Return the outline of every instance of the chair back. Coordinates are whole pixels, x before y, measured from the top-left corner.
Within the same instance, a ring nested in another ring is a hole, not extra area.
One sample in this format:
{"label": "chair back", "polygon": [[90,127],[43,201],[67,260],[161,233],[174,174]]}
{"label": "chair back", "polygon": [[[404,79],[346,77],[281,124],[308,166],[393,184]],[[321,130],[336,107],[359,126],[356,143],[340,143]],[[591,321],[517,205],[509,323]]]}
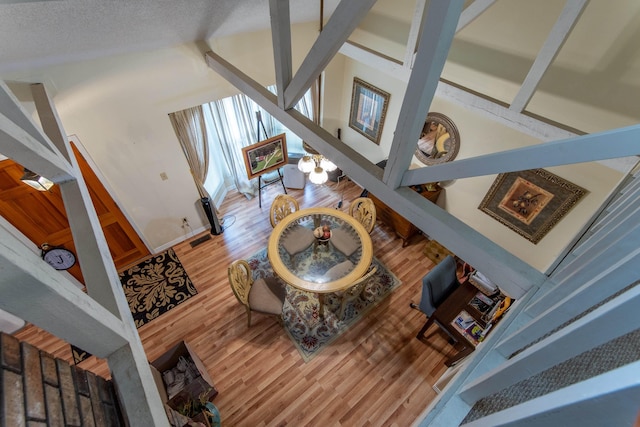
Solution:
{"label": "chair back", "polygon": [[365,197],[361,197],[354,200],[349,207],[349,214],[364,226],[368,233],[371,233],[375,225],[376,219],[376,209],[372,199]]}
{"label": "chair back", "polygon": [[299,204],[296,199],[289,195],[285,194],[278,194],[275,198],[271,205],[270,210],[270,220],[272,227],[275,227],[283,218],[292,213],[299,210]]}
{"label": "chair back", "polygon": [[419,307],[421,311],[425,312],[429,317],[434,312],[436,308],[454,292],[460,285],[456,275],[456,260],[450,255],[449,255],[423,277],[423,282],[422,295]]}
{"label": "chair back", "polygon": [[249,308],[249,295],[253,282],[252,271],[247,261],[241,259],[232,262],[228,268],[228,277],[230,285],[234,294],[240,303]]}
{"label": "chair back", "polygon": [[368,282],[371,277],[377,272],[377,266],[374,265],[370,267],[367,273],[360,278],[353,282],[352,286],[342,292],[341,299],[342,297],[341,304],[339,314],[339,319],[344,319],[344,315],[346,307],[348,302],[352,301],[361,296],[365,290]]}
{"label": "chair back", "polygon": [[377,266],[372,266],[367,273],[360,278],[356,280],[350,288],[345,291],[345,296],[349,295],[358,296],[363,292],[366,287],[368,281],[377,271]]}

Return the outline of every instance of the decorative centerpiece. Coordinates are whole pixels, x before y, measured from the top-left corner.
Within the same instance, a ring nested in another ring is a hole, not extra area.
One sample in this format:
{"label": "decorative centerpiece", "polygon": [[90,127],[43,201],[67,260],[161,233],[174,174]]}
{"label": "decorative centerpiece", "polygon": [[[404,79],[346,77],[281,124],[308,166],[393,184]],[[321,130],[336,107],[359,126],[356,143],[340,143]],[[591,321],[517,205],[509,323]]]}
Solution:
{"label": "decorative centerpiece", "polygon": [[314,235],[318,241],[320,243],[324,244],[330,240],[331,236],[331,230],[329,226],[327,225],[323,225],[325,226],[317,227],[314,231]]}

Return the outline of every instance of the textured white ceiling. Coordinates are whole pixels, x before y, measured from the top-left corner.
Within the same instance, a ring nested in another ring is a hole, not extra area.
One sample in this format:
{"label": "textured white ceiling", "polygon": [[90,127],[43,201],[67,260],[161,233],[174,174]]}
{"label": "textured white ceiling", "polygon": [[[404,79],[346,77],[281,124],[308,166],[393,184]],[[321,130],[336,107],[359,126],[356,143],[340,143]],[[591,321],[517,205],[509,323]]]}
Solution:
{"label": "textured white ceiling", "polygon": [[[269,13],[268,0],[64,0],[32,1],[0,0],[0,73],[23,71],[43,66],[169,46],[186,42],[269,28]],[[320,0],[291,0],[291,23],[319,21]],[[325,18],[334,10],[338,0],[325,0]]]}

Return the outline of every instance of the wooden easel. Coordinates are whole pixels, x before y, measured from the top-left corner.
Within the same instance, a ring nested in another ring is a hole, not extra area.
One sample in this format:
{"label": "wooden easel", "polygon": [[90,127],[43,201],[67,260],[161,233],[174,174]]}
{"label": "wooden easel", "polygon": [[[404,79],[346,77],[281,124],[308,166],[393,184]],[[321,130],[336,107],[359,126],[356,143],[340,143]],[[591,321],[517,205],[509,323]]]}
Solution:
{"label": "wooden easel", "polygon": [[[261,209],[261,195],[262,189],[279,181],[282,185],[285,194],[287,194],[287,191],[283,181],[283,178],[279,168],[276,170],[278,174],[278,179],[263,185],[261,179],[262,175],[258,176],[259,198],[259,206]],[[261,127],[266,139],[269,138],[266,131],[265,127],[261,118],[261,112],[256,110],[257,128],[257,133],[258,143],[260,140],[260,131]]]}

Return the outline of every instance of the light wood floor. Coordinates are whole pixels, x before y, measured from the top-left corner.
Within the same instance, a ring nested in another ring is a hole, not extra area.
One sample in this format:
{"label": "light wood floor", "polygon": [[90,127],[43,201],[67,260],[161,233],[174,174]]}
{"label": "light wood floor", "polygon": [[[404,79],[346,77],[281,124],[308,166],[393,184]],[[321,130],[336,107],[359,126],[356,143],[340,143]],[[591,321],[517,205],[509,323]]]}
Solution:
{"label": "light wood floor", "polygon": [[[235,193],[229,194],[219,210],[225,220],[225,232],[193,248],[188,243],[199,236],[190,236],[174,248],[199,294],[138,330],[149,359],[153,360],[179,340],[187,340],[204,362],[219,392],[214,401],[226,426],[409,426],[436,396],[431,386],[445,372],[444,359],[456,352],[438,328],[431,329],[426,342],[418,341],[415,336],[426,318],[409,307],[409,301],[419,301],[422,276],[434,265],[421,253],[426,239],[417,235],[405,249],[389,228],[379,222],[373,231],[374,255],[399,277],[403,284],[379,305],[308,363],[304,362],[284,330],[273,317],[254,313],[251,328],[247,328],[245,309],[235,300],[227,280],[227,266],[233,259],[246,258],[266,246],[271,227],[268,217],[269,206],[275,195],[282,192],[282,185],[275,184],[263,190],[262,208],[258,208],[258,198],[250,200]],[[319,188],[309,183],[304,190],[289,190],[299,201],[302,207],[322,206],[335,208],[344,192],[343,212],[348,209],[349,202],[359,196],[361,188],[346,179],[340,186],[331,182]],[[69,345],[32,325],[15,335],[58,357],[71,361]],[[108,378],[108,368],[104,362],[93,357],[81,363],[81,367]]]}

